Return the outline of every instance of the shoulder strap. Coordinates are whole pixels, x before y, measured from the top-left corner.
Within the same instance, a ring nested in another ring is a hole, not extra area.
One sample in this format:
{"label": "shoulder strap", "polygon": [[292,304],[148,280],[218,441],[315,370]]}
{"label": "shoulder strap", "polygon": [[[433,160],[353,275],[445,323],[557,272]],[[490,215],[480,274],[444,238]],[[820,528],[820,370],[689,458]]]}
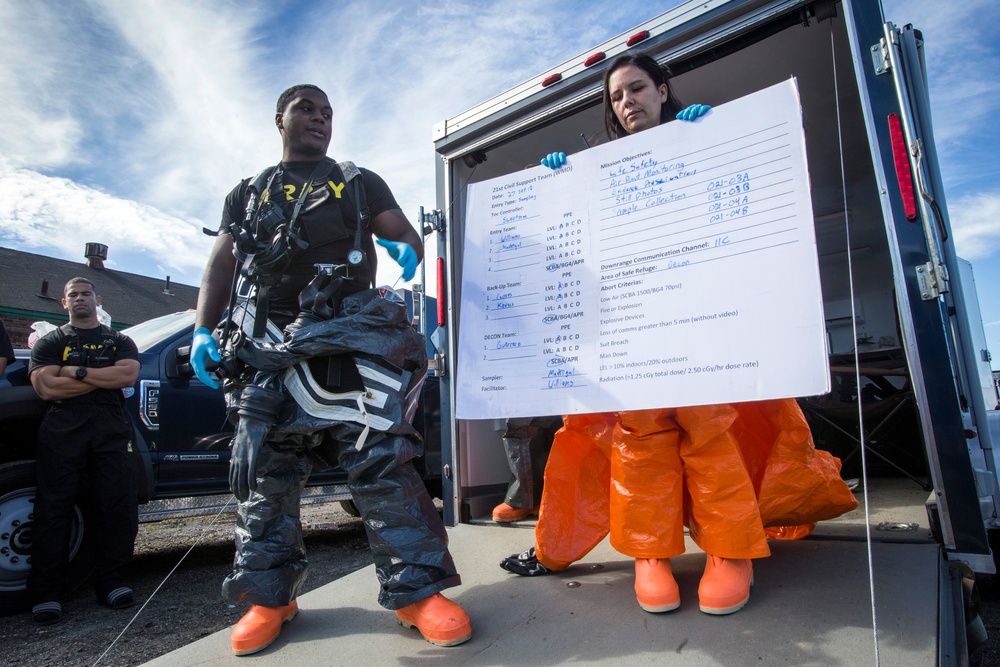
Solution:
{"label": "shoulder strap", "polygon": [[[63,332],[64,335],[71,336],[78,336],[78,332],[76,330],[70,323],[67,323],[58,328]],[[110,327],[100,322],[99,327],[100,327],[102,336],[115,336],[120,332],[117,332]]]}
{"label": "shoulder strap", "polygon": [[353,161],[344,161],[337,163],[346,181],[352,180],[356,177],[362,177],[359,169]]}
{"label": "shoulder strap", "polygon": [[363,230],[370,227],[370,209],[368,205],[363,175],[355,164],[349,161],[337,163],[346,182],[350,183],[351,187],[347,189],[349,201],[354,204],[356,218],[355,247],[362,248],[368,260],[370,273],[370,281],[373,288],[376,284],[377,260],[372,234],[364,234]]}
{"label": "shoulder strap", "polygon": [[[349,192],[349,197],[354,204],[358,219],[364,227],[368,227],[370,220],[370,210],[368,206],[363,176],[358,167],[351,160],[337,163],[346,182],[351,183],[351,189]],[[350,192],[353,192],[353,197],[350,196]]]}
{"label": "shoulder strap", "polygon": [[[247,186],[249,195],[244,206],[244,220],[248,210],[258,205],[261,189],[266,187],[265,181],[277,171],[277,164],[263,170],[253,178],[249,178],[241,180],[241,186]],[[219,230],[213,230],[203,226],[202,231],[207,236],[218,237],[222,232]]]}
{"label": "shoulder strap", "polygon": [[253,178],[247,181],[249,186],[255,194],[260,194],[266,186],[266,182],[276,173],[278,165],[274,165],[264,169]]}

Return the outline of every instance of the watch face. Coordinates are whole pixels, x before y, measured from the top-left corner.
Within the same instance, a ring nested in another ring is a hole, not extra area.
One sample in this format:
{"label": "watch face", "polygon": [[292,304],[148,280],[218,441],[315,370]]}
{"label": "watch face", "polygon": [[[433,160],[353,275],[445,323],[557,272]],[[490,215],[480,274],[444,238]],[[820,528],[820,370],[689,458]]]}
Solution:
{"label": "watch face", "polygon": [[364,253],[359,249],[352,249],[347,256],[348,263],[355,266],[360,265],[364,260]]}
{"label": "watch face", "polygon": [[78,379],[83,379],[87,374],[87,368],[82,366],[77,368],[76,374],[75,374]]}

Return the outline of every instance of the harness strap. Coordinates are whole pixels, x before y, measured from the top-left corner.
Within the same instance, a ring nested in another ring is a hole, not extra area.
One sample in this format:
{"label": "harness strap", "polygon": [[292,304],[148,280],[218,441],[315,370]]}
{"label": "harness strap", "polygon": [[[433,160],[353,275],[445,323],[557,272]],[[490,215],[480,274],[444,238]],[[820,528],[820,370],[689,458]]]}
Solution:
{"label": "harness strap", "polygon": [[362,250],[369,262],[371,287],[375,287],[377,263],[374,246],[370,236],[362,236],[362,230],[370,226],[370,210],[367,200],[363,177],[360,171],[352,161],[345,161],[338,164],[345,179],[351,186],[348,192],[348,200],[354,204],[356,226],[354,248]]}
{"label": "harness strap", "polygon": [[[362,249],[363,239],[362,230],[370,225],[370,213],[364,187],[364,180],[359,168],[351,160],[338,163],[326,156],[314,169],[308,180],[304,183],[288,223],[288,238],[302,246],[301,242],[295,232],[301,211],[313,183],[327,180],[335,168],[339,169],[345,181],[351,184],[347,194],[348,201],[354,204],[356,230],[354,247]],[[233,230],[235,242],[237,233],[248,233],[256,215],[263,193],[269,192],[275,179],[280,172],[280,165],[275,165],[261,170],[247,185],[249,194],[241,230]],[[269,286],[258,285],[254,301],[258,316],[255,320],[252,337],[258,339],[263,336],[268,314]],[[231,291],[229,311],[233,312],[237,302],[236,285],[238,275],[248,275],[255,255],[249,254],[238,268]],[[375,286],[376,258],[373,245],[370,238],[363,249],[369,259],[371,285]],[[228,317],[224,330],[224,340],[230,324]]]}

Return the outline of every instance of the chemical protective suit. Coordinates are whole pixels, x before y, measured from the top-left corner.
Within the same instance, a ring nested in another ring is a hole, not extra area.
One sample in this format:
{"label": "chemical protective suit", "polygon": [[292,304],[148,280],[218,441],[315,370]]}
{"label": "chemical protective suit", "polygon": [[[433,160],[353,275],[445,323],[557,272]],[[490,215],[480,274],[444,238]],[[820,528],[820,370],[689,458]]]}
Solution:
{"label": "chemical protective suit", "polygon": [[[248,322],[236,333],[238,358],[252,372],[252,382],[229,393],[227,399],[240,416],[235,439],[231,480],[240,502],[236,531],[237,552],[233,571],[222,585],[227,598],[270,607],[288,605],[306,578],[307,566],[299,521],[299,500],[306,478],[314,466],[323,469],[338,464],[348,473],[348,485],[364,522],[381,588],[378,602],[387,609],[399,609],[461,582],[448,550],[445,529],[420,477],[409,461],[422,453],[421,438],[411,423],[426,370],[425,342],[410,325],[403,301],[394,293],[384,288],[362,291],[343,298],[335,318],[285,329],[292,332],[285,338],[273,324],[268,326],[267,343],[246,338],[252,327],[252,306],[241,306],[231,318],[234,323]],[[328,392],[309,362],[342,354],[341,362],[355,364],[364,386],[352,391]]]}
{"label": "chemical protective suit", "polygon": [[684,552],[683,526],[688,526],[693,541],[705,552],[725,559],[751,559],[770,555],[766,538],[795,539],[808,535],[817,521],[833,518],[855,508],[859,504],[840,477],[840,462],[835,457],[814,447],[808,425],[794,399],[750,403],[564,416],[564,426],[556,435],[545,472],[545,485],[536,532],[536,559],[549,570],[560,570],[584,556],[610,532],[613,548],[632,558],[668,559]]}

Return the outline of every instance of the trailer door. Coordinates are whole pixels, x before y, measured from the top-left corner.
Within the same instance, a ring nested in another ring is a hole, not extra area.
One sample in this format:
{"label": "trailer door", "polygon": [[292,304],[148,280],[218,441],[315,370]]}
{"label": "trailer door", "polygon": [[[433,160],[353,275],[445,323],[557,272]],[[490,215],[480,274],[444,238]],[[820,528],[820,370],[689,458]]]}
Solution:
{"label": "trailer door", "polygon": [[[992,457],[988,465],[978,453],[991,449],[982,392],[977,391],[976,365],[965,304],[961,297],[961,277],[953,242],[934,144],[920,33],[909,26],[900,29],[882,20],[867,1],[844,0],[843,4],[877,180],[891,258],[903,345],[910,370],[934,492],[929,506],[936,509],[937,528],[950,559],[964,561],[977,572],[994,572],[984,519],[995,515],[993,500],[996,481]],[[977,471],[974,458],[982,461]],[[905,178],[907,165],[912,178]],[[897,169],[905,175],[897,180]]]}

